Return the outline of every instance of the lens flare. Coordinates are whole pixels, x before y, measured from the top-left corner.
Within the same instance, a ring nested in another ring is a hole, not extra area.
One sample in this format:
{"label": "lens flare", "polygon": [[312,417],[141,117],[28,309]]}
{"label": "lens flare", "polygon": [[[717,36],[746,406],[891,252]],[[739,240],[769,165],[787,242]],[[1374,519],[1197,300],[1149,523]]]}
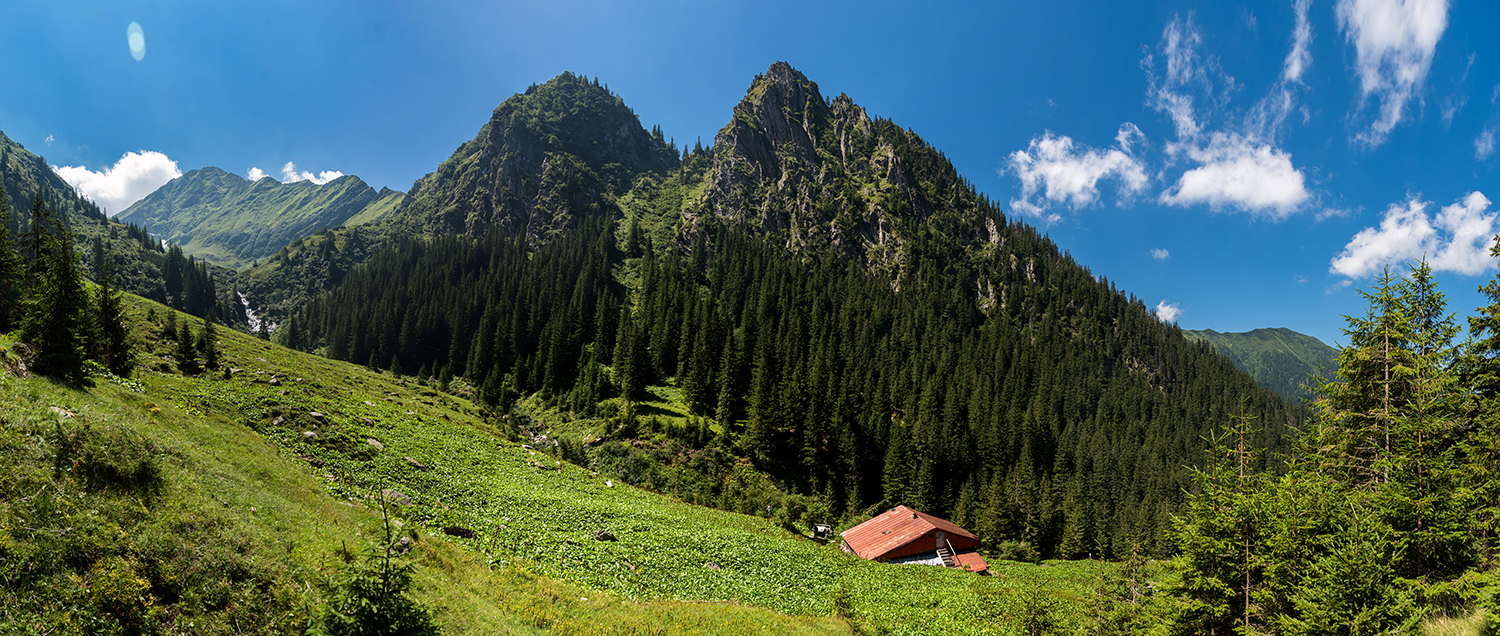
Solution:
{"label": "lens flare", "polygon": [[136,22],[132,22],[128,27],[127,32],[127,38],[130,51],[133,58],[137,61],[141,61],[145,56],[146,50],[144,34],[140,25]]}

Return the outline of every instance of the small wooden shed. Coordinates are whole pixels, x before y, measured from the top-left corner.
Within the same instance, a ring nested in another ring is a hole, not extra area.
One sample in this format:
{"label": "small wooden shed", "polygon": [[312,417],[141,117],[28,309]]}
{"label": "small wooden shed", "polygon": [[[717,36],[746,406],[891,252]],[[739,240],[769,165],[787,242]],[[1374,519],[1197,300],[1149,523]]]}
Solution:
{"label": "small wooden shed", "polygon": [[987,572],[987,563],[975,550],[981,542],[977,536],[949,521],[903,506],[898,506],[842,533],[843,549],[862,558],[881,562],[930,563],[978,572]]}

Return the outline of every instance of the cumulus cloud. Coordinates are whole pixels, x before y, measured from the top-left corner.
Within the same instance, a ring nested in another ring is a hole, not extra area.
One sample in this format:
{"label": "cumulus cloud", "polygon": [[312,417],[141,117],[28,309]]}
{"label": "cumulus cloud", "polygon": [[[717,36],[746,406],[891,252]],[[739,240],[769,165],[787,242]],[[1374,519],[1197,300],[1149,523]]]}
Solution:
{"label": "cumulus cloud", "polygon": [[51,167],[57,174],[83,195],[113,215],[123,211],[161,186],[182,174],[177,163],[162,153],[153,151],[127,152],[115,165],[98,172],[93,172],[82,166]]}
{"label": "cumulus cloud", "polygon": [[294,163],[289,161],[283,167],[281,171],[282,179],[282,183],[292,183],[300,181],[310,181],[317,185],[321,185],[328,182],[344,176],[342,172],[334,171],[324,171],[316,174],[306,171],[299,172]]}
{"label": "cumulus cloud", "polygon": [[1490,200],[1476,190],[1454,203],[1442,208],[1435,217],[1430,217],[1427,211],[1431,204],[1414,195],[1403,202],[1393,204],[1387,209],[1379,227],[1366,228],[1354,236],[1341,253],[1331,261],[1330,272],[1352,278],[1367,276],[1384,266],[1400,264],[1426,256],[1433,270],[1453,272],[1466,275],[1480,274],[1495,264],[1488,254],[1488,241],[1496,232],[1496,214],[1489,211]]}
{"label": "cumulus cloud", "polygon": [[1172,118],[1178,139],[1165,144],[1170,166],[1181,158],[1192,163],[1158,199],[1165,204],[1180,206],[1208,205],[1211,209],[1245,211],[1281,220],[1296,212],[1311,198],[1303,172],[1295,167],[1290,154],[1277,146],[1276,141],[1289,115],[1298,109],[1296,93],[1303,71],[1312,63],[1308,47],[1313,35],[1307,17],[1308,2],[1300,0],[1294,4],[1297,16],[1292,45],[1278,83],[1249,110],[1240,126],[1224,125],[1210,131],[1211,120],[1222,114],[1229,95],[1238,89],[1234,79],[1221,71],[1214,60],[1197,52],[1204,38],[1191,20],[1174,19],[1165,29],[1156,53],[1166,60],[1164,74],[1157,75],[1155,56],[1149,54],[1143,62],[1150,88],[1148,94],[1152,107]]}
{"label": "cumulus cloud", "polygon": [[1057,220],[1057,215],[1045,215],[1052,205],[1067,205],[1076,210],[1096,204],[1099,198],[1098,182],[1105,179],[1119,180],[1121,191],[1127,195],[1144,191],[1148,182],[1144,167],[1131,153],[1132,145],[1144,142],[1144,136],[1134,124],[1126,123],[1117,131],[1117,147],[1101,150],[1077,144],[1069,137],[1056,135],[1049,131],[1031,140],[1028,149],[1012,153],[1008,159],[1008,170],[1022,182],[1021,197],[1011,200],[1010,205],[1016,210],[1039,217],[1047,216],[1049,222]]}
{"label": "cumulus cloud", "polygon": [[1163,248],[1155,248],[1148,252],[1151,257],[1156,260],[1167,260],[1170,256],[1169,251]]}
{"label": "cumulus cloud", "polygon": [[1280,220],[1295,212],[1310,196],[1306,189],[1304,175],[1292,165],[1290,154],[1257,140],[1231,133],[1215,133],[1207,144],[1200,146],[1188,146],[1182,151],[1199,166],[1185,172],[1174,185],[1161,195],[1160,200],[1168,205],[1185,206],[1207,204],[1213,209],[1235,208],[1265,215]]}
{"label": "cumulus cloud", "polygon": [[1165,323],[1175,323],[1177,319],[1183,312],[1178,303],[1169,303],[1164,299],[1155,307],[1154,312],[1161,321]]}
{"label": "cumulus cloud", "polygon": [[247,179],[253,182],[264,178],[268,176],[264,171],[257,167],[251,167],[246,175]]}
{"label": "cumulus cloud", "polygon": [[[1312,198],[1304,174],[1278,142],[1292,113],[1302,112],[1304,124],[1311,115],[1298,101],[1302,75],[1312,63],[1310,48],[1313,34],[1308,15],[1311,0],[1292,0],[1297,19],[1291,33],[1291,44],[1278,80],[1260,100],[1229,122],[1229,101],[1244,88],[1220,68],[1217,58],[1201,52],[1205,37],[1191,18],[1174,17],[1164,28],[1158,45],[1146,53],[1140,65],[1147,78],[1147,105],[1171,120],[1176,138],[1161,145],[1166,164],[1153,170],[1155,179],[1171,185],[1157,196],[1162,203],[1184,207],[1206,205],[1215,210],[1237,210],[1281,220],[1301,210]],[[1020,196],[1010,201],[1013,210],[1054,221],[1060,217],[1048,211],[1054,205],[1069,205],[1075,210],[1098,203],[1100,180],[1115,179],[1124,198],[1145,192],[1151,180],[1136,148],[1145,143],[1145,135],[1132,123],[1121,125],[1113,148],[1096,149],[1049,131],[1032,139],[1028,148],[1009,155],[1006,170],[1021,181]]]}
{"label": "cumulus cloud", "polygon": [[1418,95],[1429,71],[1436,47],[1447,26],[1448,0],[1338,0],[1335,11],[1339,28],[1356,51],[1356,68],[1361,88],[1360,110],[1371,97],[1379,101],[1378,112],[1369,128],[1356,136],[1356,141],[1370,147],[1382,145],[1393,128],[1402,121],[1408,102]]}

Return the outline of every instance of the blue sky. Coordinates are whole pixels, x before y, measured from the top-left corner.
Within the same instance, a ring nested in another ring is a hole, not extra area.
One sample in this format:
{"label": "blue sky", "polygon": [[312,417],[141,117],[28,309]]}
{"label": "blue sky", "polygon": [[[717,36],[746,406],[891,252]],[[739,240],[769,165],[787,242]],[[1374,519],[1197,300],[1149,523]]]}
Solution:
{"label": "blue sky", "polygon": [[[1236,331],[1283,325],[1335,343],[1346,315],[1365,311],[1358,294],[1376,268],[1426,253],[1460,316],[1483,302],[1473,289],[1496,273],[1484,240],[1500,230],[1495,141],[1500,128],[1500,6],[1472,0],[1274,0],[1267,2],[976,2],[935,6],[874,2],[545,2],[78,2],[18,0],[0,5],[0,130],[38,154],[114,213],[179,172],[212,165],[246,176],[254,169],[282,180],[356,174],[374,186],[406,190],[473,135],[503,99],[567,70],[598,78],[625,99],[646,126],[659,125],[680,144],[711,140],[756,75],[778,60],[789,61],[831,96],[844,92],[870,111],[914,130],[946,153],[978,188],[1048,234],[1082,263],[1188,328]],[[141,30],[135,51],[128,36],[132,22]]]}

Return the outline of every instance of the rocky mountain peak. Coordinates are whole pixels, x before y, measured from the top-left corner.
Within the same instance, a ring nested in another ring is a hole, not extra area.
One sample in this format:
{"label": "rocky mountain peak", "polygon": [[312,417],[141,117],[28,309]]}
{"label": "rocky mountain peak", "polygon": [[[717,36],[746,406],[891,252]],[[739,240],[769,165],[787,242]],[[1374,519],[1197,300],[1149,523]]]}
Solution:
{"label": "rocky mountain peak", "polygon": [[949,161],[915,134],[885,120],[873,119],[845,93],[830,101],[823,97],[817,85],[785,62],[778,62],[757,78],[735,110],[732,120],[716,135],[713,162],[700,204],[684,211],[683,233],[690,234],[708,218],[749,231],[776,236],[795,252],[817,251],[828,246],[862,260],[868,268],[898,277],[909,227],[944,210],[960,221],[948,224],[952,237],[964,243],[984,233],[985,221],[974,212],[979,203],[976,192],[960,179]]}
{"label": "rocky mountain peak", "polygon": [[679,157],[657,131],[647,132],[623,100],[597,82],[566,72],[544,84],[535,85],[503,102],[473,140],[462,145],[433,173],[416,182],[401,214],[408,223],[422,230],[474,232],[494,226],[535,239],[566,226],[577,211],[606,206],[606,196],[626,191],[640,172],[666,170],[676,166]]}

